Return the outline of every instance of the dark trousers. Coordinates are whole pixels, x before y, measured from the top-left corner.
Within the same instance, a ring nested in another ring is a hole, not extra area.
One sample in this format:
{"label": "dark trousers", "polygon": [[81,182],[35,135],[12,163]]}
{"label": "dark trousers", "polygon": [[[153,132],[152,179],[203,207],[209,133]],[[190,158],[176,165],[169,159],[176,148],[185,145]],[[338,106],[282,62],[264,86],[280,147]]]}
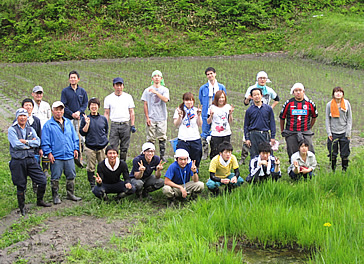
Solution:
{"label": "dark trousers", "polygon": [[254,130],[249,132],[250,136],[251,145],[250,150],[250,155],[251,159],[260,154],[259,153],[258,147],[260,143],[265,142],[270,142],[270,137],[269,132],[261,131],[254,131]]}
{"label": "dark trousers", "polygon": [[95,186],[92,191],[96,197],[101,198],[102,198],[103,194],[104,193],[108,194],[109,193],[119,193],[126,192],[129,194],[135,193],[135,188],[132,184],[132,189],[127,189],[125,186],[125,182],[121,181],[120,182],[113,184],[103,184],[103,182],[100,186],[98,185]]}
{"label": "dark trousers", "polygon": [[289,175],[292,180],[296,180],[296,181],[300,179],[302,176],[306,181],[307,179],[308,176],[311,180],[312,178],[313,173],[312,171],[307,174],[299,173],[300,174],[296,174],[292,171],[294,170],[290,171]]}
{"label": "dark trousers", "polygon": [[334,159],[335,160],[336,160],[339,152],[339,145],[340,147],[340,155],[343,160],[348,159],[348,158],[350,154],[350,149],[349,144],[350,146],[350,140],[346,137],[346,133],[338,134],[334,134],[333,132],[332,136],[333,138],[332,142],[329,138],[327,141],[327,146],[329,153],[330,160]]}
{"label": "dark trousers", "polygon": [[36,185],[42,188],[46,188],[47,179],[40,166],[36,159],[33,157],[29,157],[24,159],[11,159],[9,166],[11,172],[13,184],[17,187],[18,192],[22,192],[26,190],[27,180],[28,175]]}
{"label": "dark trousers", "polygon": [[195,160],[197,168],[198,168],[201,160],[202,154],[202,146],[201,139],[199,139],[191,141],[185,141],[178,139],[177,147],[175,148],[180,149],[185,149],[189,154],[191,160]]}
{"label": "dark trousers", "polygon": [[210,155],[210,159],[213,159],[218,153],[219,155],[219,146],[222,142],[226,141],[230,143],[230,135],[221,137],[212,136],[211,139],[210,146],[211,150]]}
{"label": "dark trousers", "polygon": [[[299,134],[297,133],[298,134],[293,134],[285,137],[287,149],[288,156],[289,158],[289,162],[291,162],[291,157],[295,152],[299,151]],[[309,145],[309,151],[313,152],[314,154],[314,149],[312,141],[312,136],[310,135],[306,135],[300,134],[300,136],[302,135],[304,139],[305,139],[308,141]]]}
{"label": "dark trousers", "polygon": [[160,178],[158,179],[153,175],[152,175],[145,179],[139,179],[133,178],[131,179],[131,183],[136,187],[136,191],[137,193],[141,193],[143,189],[146,192],[151,192],[159,189],[163,187],[164,185],[164,180]]}
{"label": "dark trousers", "polygon": [[126,152],[129,147],[130,139],[131,132],[129,123],[117,123],[111,122],[109,140],[110,145],[116,148],[118,148],[120,142],[120,152]]}

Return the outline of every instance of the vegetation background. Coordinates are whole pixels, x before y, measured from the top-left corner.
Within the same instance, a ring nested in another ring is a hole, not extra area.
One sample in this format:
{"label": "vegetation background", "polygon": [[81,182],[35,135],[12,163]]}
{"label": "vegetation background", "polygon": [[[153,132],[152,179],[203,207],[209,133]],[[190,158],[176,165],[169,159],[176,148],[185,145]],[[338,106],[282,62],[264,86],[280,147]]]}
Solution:
{"label": "vegetation background", "polygon": [[300,0],[296,1],[282,0],[169,0],[36,0],[2,0],[0,4],[0,41],[1,47],[0,62],[40,62],[105,58],[165,56],[194,56],[231,55],[277,51],[285,51],[300,57],[313,58],[326,63],[345,65],[363,69],[363,34],[364,30],[363,1],[357,0]]}

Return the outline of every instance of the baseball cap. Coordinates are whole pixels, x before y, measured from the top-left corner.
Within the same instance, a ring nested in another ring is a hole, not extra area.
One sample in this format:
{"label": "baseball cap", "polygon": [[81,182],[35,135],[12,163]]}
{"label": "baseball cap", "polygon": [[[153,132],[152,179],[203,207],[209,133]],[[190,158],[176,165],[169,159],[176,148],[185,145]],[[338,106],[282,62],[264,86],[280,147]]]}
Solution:
{"label": "baseball cap", "polygon": [[33,93],[42,92],[43,92],[43,88],[40,86],[35,86],[32,91]]}
{"label": "baseball cap", "polygon": [[17,118],[21,115],[29,116],[28,115],[28,111],[27,110],[23,108],[19,108],[18,110],[17,108],[16,114],[16,118]]}
{"label": "baseball cap", "polygon": [[117,77],[113,79],[113,84],[120,83],[124,84],[124,82],[123,78],[119,77]]}
{"label": "baseball cap", "polygon": [[56,108],[60,106],[62,106],[64,109],[64,105],[61,101],[57,101],[52,104],[52,109]]}

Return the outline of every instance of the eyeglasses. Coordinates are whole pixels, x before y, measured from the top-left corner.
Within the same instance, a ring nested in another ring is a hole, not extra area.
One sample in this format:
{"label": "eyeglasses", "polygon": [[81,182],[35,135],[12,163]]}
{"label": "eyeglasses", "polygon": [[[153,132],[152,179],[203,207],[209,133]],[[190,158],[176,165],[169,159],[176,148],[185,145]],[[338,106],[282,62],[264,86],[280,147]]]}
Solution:
{"label": "eyeglasses", "polygon": [[42,91],[38,91],[38,92],[35,93],[37,94],[43,94],[43,92]]}

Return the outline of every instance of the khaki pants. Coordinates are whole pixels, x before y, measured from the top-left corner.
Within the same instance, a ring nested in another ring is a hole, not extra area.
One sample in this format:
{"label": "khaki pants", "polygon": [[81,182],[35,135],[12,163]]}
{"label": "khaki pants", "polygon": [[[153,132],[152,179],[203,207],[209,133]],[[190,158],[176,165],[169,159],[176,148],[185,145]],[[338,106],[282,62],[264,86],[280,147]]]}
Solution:
{"label": "khaki pants", "polygon": [[[204,187],[204,183],[200,181],[196,182],[191,181],[187,183],[186,182],[185,187],[186,191],[190,194],[195,193],[200,193],[203,191]],[[179,188],[172,188],[171,186],[165,185],[163,188],[163,193],[167,198],[171,198],[175,197],[176,198],[180,198],[182,197],[182,193]]]}
{"label": "khaki pants", "polygon": [[152,142],[154,144],[157,139],[161,142],[162,141],[166,141],[167,139],[167,134],[166,136],[167,130],[167,120],[163,120],[165,121],[151,121],[151,125],[146,128],[147,137],[147,141],[150,142]]}
{"label": "khaki pants", "polygon": [[94,172],[95,170],[96,162],[98,163],[104,160],[106,156],[105,155],[105,148],[100,150],[92,150],[88,148],[85,145],[84,150],[85,154],[87,158],[87,168],[86,168],[88,172]]}

